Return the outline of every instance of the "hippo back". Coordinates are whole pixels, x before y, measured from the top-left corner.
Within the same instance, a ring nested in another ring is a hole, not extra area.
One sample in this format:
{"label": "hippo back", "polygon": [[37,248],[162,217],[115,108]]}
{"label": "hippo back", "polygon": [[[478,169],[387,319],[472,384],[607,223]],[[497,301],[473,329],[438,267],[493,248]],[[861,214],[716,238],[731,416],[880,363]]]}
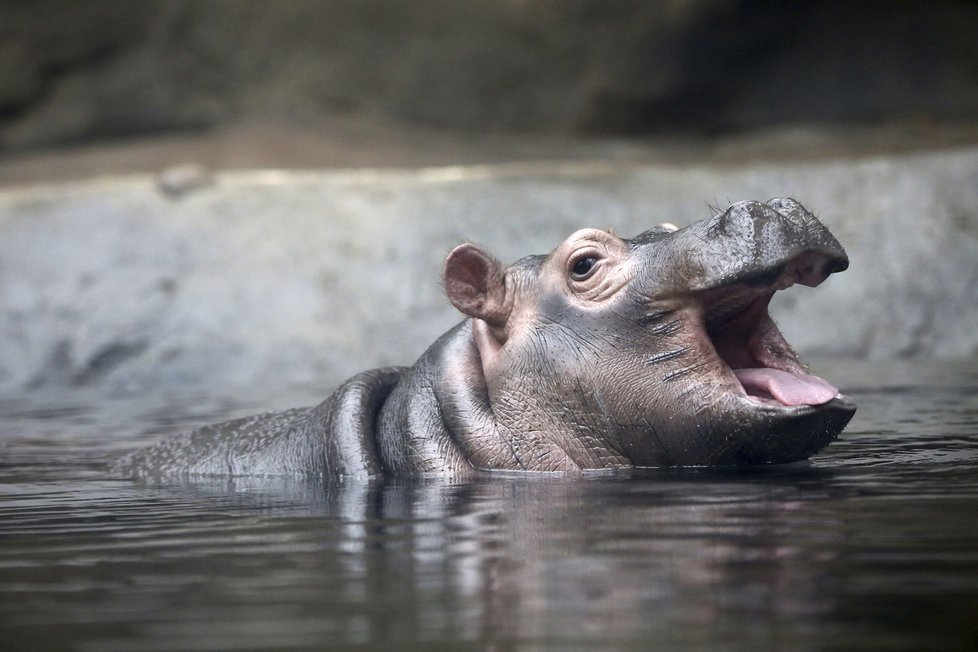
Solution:
{"label": "hippo back", "polygon": [[383,468],[377,456],[375,423],[381,406],[409,369],[402,367],[390,367],[365,371],[351,378],[318,406],[264,414],[207,426],[186,433],[128,456],[115,469],[126,476],[150,479],[165,476],[258,476],[311,475],[329,478],[349,476],[365,477],[383,475]]}

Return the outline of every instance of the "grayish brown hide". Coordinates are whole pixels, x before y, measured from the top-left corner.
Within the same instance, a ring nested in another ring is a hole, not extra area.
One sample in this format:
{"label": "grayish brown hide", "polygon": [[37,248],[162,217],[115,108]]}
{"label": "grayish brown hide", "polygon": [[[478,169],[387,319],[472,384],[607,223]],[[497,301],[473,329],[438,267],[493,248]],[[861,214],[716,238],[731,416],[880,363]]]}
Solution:
{"label": "grayish brown hide", "polygon": [[648,466],[703,466],[782,463],[805,459],[835,438],[852,417],[856,406],[827,382],[810,374],[770,319],[766,308],[774,292],[797,284],[813,286],[849,265],[844,250],[828,230],[805,208],[789,198],[740,203],[717,215],[680,229],[665,224],[627,240],[596,228],[577,231],[546,256],[529,256],[506,268],[471,243],[455,248],[446,261],[444,283],[449,300],[469,318],[441,337],[411,368],[378,369],[355,376],[318,407],[256,417],[202,428],[129,457],[120,467],[135,476],[251,475],[311,474],[323,477],[432,474],[462,476],[493,470],[568,472]]}

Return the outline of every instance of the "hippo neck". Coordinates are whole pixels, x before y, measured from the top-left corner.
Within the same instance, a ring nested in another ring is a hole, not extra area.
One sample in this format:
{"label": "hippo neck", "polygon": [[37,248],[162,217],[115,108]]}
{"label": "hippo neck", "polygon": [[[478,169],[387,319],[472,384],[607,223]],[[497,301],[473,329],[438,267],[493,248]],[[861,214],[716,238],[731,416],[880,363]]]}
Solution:
{"label": "hippo neck", "polygon": [[489,398],[478,350],[473,340],[471,321],[467,319],[445,334],[426,351],[402,380],[383,407],[380,418],[379,449],[386,469],[395,475],[432,474],[466,476],[478,471],[499,470],[568,470],[578,468],[562,450],[548,441],[531,441],[527,433],[518,434],[514,429],[498,422]]}
{"label": "hippo neck", "polygon": [[527,431],[524,422],[511,424],[504,420],[493,406],[487,386],[479,351],[474,339],[472,320],[467,320],[448,333],[438,347],[432,347],[434,373],[432,386],[447,434],[473,467],[482,470],[514,470],[541,471],[574,470],[578,467],[562,448],[539,432]]}

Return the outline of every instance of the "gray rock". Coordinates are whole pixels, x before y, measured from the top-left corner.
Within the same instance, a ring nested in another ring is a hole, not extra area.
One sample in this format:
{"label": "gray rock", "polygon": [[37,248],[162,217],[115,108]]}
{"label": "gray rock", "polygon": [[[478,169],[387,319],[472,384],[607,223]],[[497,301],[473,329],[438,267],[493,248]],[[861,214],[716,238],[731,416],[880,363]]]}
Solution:
{"label": "gray rock", "polygon": [[978,346],[978,148],[908,156],[811,163],[669,167],[656,165],[524,164],[383,171],[214,173],[213,182],[173,200],[149,177],[120,177],[66,185],[0,191],[0,390],[93,385],[138,391],[160,391],[168,387],[263,386],[316,380],[333,385],[361,369],[410,362],[460,317],[442,296],[439,275],[445,253],[464,239],[480,243],[505,261],[548,250],[580,226],[610,227],[627,237],[666,220],[682,225],[709,214],[708,205],[791,194],[814,210],[848,248],[851,269],[815,289],[797,287],[776,297],[773,311],[788,339],[805,355],[870,358],[975,356]]}

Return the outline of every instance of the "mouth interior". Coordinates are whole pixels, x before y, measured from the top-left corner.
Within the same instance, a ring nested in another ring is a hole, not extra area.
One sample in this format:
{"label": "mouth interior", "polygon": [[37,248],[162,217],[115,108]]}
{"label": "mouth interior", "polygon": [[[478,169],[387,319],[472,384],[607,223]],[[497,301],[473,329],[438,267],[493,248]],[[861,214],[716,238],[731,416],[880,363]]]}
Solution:
{"label": "mouth interior", "polygon": [[839,390],[825,380],[808,372],[804,364],[786,341],[768,313],[768,305],[775,292],[789,287],[796,281],[802,281],[793,265],[789,263],[779,274],[767,275],[768,282],[759,287],[756,283],[745,283],[708,290],[703,293],[705,331],[715,352],[732,373],[741,392],[749,398],[763,404],[785,406],[812,406],[826,404],[839,394]]}

